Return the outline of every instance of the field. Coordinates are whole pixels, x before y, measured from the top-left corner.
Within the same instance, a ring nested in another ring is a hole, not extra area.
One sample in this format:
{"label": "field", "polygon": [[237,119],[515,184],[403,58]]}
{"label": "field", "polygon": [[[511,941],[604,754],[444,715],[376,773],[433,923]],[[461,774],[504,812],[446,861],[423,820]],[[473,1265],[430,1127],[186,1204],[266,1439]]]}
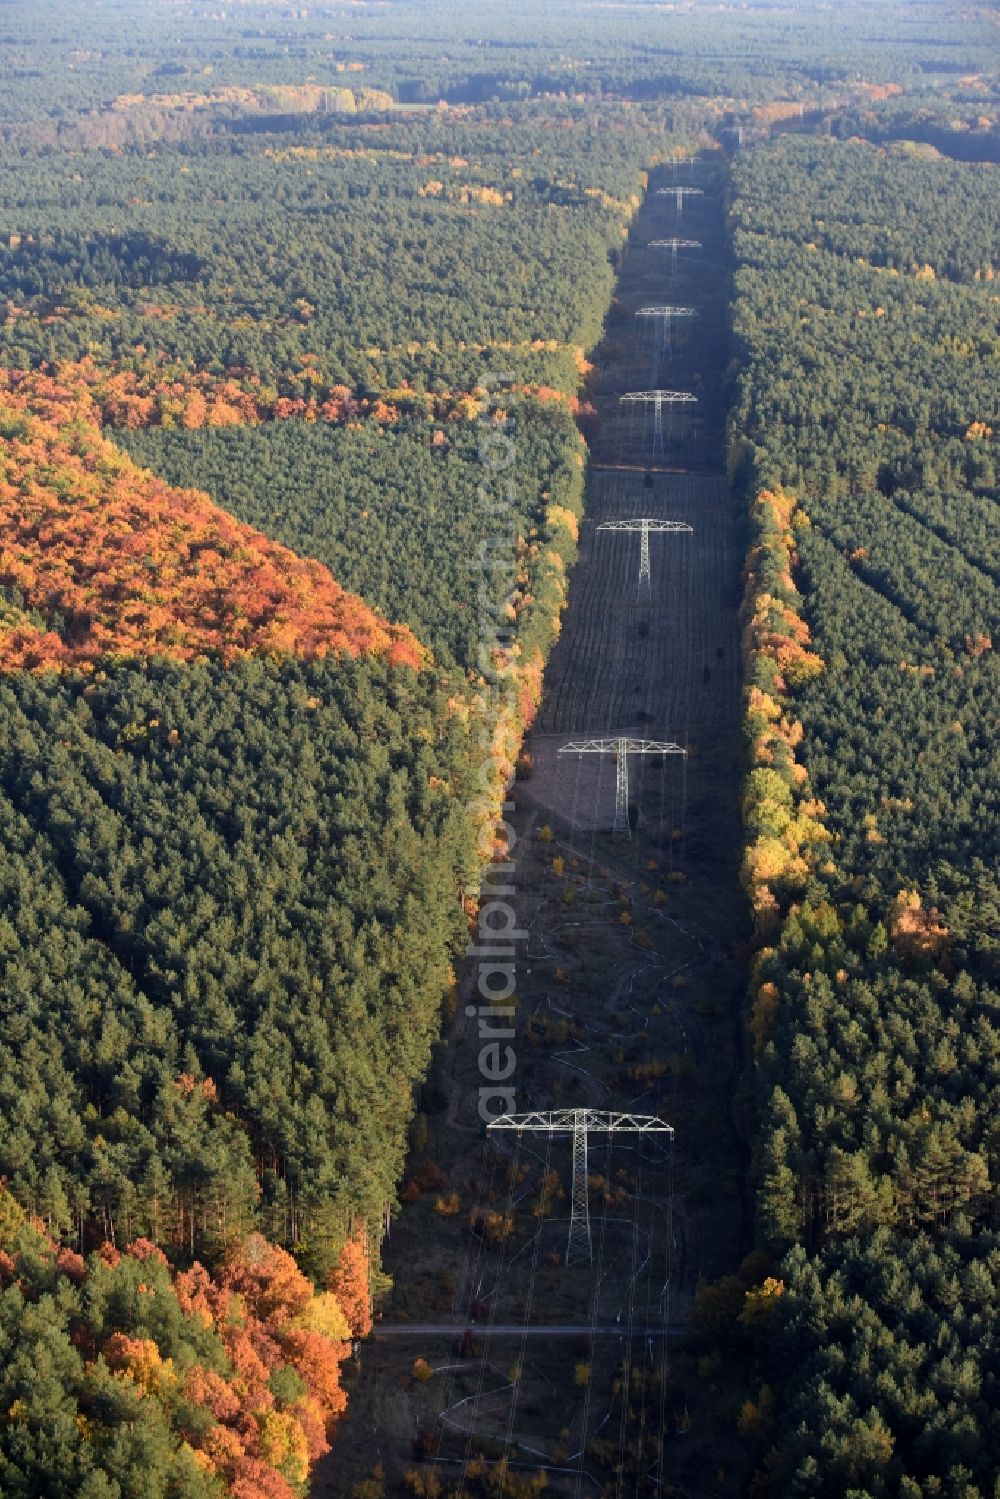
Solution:
{"label": "field", "polygon": [[[407,1203],[388,1240],[386,1266],[398,1283],[352,1387],[350,1408],[328,1476],[320,1472],[315,1493],[348,1494],[372,1457],[372,1432],[393,1493],[416,1458],[424,1476],[477,1472],[475,1457],[545,1470],[551,1493],[572,1493],[583,1472],[596,1482],[623,1461],[640,1494],[668,1481],[707,1495],[738,1476],[740,1450],[712,1415],[685,1344],[697,1278],[725,1273],[749,1242],[740,1110],[743,982],[736,954],[746,929],[739,885],[738,598],[741,526],[720,472],[721,404],[701,421],[690,474],[636,465],[636,434],[625,434],[621,466],[612,466],[618,399],[643,348],[614,334],[626,307],[662,292],[668,272],[639,249],[626,255],[607,338],[595,354],[592,381],[602,463],[591,472],[579,560],[540,710],[512,796],[514,907],[527,938],[517,952],[515,1108],[627,1108],[674,1124],[674,1142],[594,1135],[588,1160],[593,1263],[566,1265],[571,1153],[567,1137],[510,1135],[492,1146],[478,1116],[480,1031],[472,963],[462,977],[452,1029],[425,1087],[403,1198]],[[611,838],[616,772],[612,756],[559,756],[567,740],[629,731],[677,741],[688,756],[653,756],[630,764],[631,839]],[[688,521],[694,534],[651,536],[651,596],[638,596],[639,536],[597,534],[601,520],[645,516]],[[720,391],[725,346],[720,338],[674,351],[680,377]],[[717,295],[717,279],[707,266],[685,272],[685,298]],[[636,247],[664,217],[663,200],[651,197],[632,228]],[[708,239],[721,214],[707,196],[700,218]],[[622,1411],[621,1376],[634,1392]]]}

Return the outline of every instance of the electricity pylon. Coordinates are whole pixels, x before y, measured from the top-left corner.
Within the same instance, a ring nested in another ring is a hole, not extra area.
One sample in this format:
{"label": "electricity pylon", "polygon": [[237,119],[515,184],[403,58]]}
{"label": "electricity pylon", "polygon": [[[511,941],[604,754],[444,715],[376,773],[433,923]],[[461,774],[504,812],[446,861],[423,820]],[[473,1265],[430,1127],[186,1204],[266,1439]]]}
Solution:
{"label": "electricity pylon", "polygon": [[662,406],[683,403],[696,403],[699,398],[692,393],[660,389],[628,392],[620,395],[620,403],[640,403],[654,406],[653,456],[662,456],[664,451],[662,419]]}
{"label": "electricity pylon", "polygon": [[647,249],[671,249],[671,262],[670,271],[671,281],[676,275],[678,250],[702,248],[701,241],[673,237],[661,239],[657,239],[647,242]]}
{"label": "electricity pylon", "polygon": [[697,187],[675,184],[671,187],[656,189],[657,195],[669,195],[675,197],[676,209],[679,216],[683,214],[683,204],[685,199],[694,196],[704,196],[703,189]]}
{"label": "electricity pylon", "polygon": [[693,527],[686,523],[644,517],[640,518],[609,521],[599,524],[597,532],[639,532],[641,536],[640,567],[638,588],[640,597],[645,593],[647,597],[651,590],[651,579],[649,545],[649,532],[675,534],[693,534]]}
{"label": "electricity pylon", "polygon": [[655,1116],[576,1108],[544,1112],[540,1111],[500,1116],[488,1125],[488,1129],[555,1134],[571,1134],[573,1139],[573,1164],[570,1224],[565,1263],[569,1265],[580,1262],[591,1264],[593,1260],[589,1210],[587,1167],[589,1133],[621,1133],[674,1136],[674,1128]]}
{"label": "electricity pylon", "polygon": [[625,735],[612,738],[574,741],[559,748],[558,754],[614,754],[616,758],[616,802],[613,829],[613,835],[631,836],[628,813],[629,799],[628,757],[632,755],[663,754],[674,754],[685,756],[687,751],[675,743],[640,739]]}
{"label": "electricity pylon", "polygon": [[668,351],[672,356],[671,341],[671,320],[675,317],[694,317],[698,315],[696,309],[682,306],[660,305],[648,305],[635,310],[635,318],[654,319],[657,332],[657,344],[654,356],[655,365],[654,374],[660,363],[660,345],[665,341]]}

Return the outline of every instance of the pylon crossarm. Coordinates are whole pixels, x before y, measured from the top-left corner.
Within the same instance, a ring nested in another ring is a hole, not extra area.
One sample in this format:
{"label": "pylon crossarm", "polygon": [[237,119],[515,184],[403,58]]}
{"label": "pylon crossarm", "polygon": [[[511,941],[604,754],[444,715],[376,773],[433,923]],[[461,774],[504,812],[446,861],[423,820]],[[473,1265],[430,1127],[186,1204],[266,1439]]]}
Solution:
{"label": "pylon crossarm", "polygon": [[702,242],[695,240],[672,237],[663,239],[655,239],[647,242],[647,248],[667,248],[672,250],[702,248]]}
{"label": "pylon crossarm", "polygon": [[686,523],[674,521],[668,521],[651,518],[638,518],[634,519],[603,522],[597,526],[596,531],[621,532],[645,532],[679,534],[693,534],[693,527]]}
{"label": "pylon crossarm", "polygon": [[687,751],[675,743],[644,740],[636,738],[619,737],[606,739],[595,739],[571,742],[559,748],[558,754],[581,753],[647,754],[654,753],[673,753],[686,755]]}
{"label": "pylon crossarm", "polygon": [[635,317],[658,317],[665,318],[698,316],[697,309],[683,306],[652,305],[642,307],[636,310]]}
{"label": "pylon crossarm", "polygon": [[586,1109],[564,1109],[552,1111],[533,1111],[517,1114],[505,1114],[489,1123],[488,1130],[505,1130],[538,1131],[571,1134],[581,1126],[592,1132],[612,1133],[622,1131],[674,1135],[674,1128],[656,1116],[643,1115],[622,1111],[605,1111]]}
{"label": "pylon crossarm", "polygon": [[626,392],[620,395],[620,402],[646,402],[658,405],[671,402],[686,403],[697,403],[698,397],[690,392],[655,389],[650,390]]}

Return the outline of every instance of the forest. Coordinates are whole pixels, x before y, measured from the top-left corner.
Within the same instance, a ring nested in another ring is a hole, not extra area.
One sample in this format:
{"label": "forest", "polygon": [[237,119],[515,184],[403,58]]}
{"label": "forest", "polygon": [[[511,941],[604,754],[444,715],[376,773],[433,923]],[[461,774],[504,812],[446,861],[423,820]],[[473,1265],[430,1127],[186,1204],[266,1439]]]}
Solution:
{"label": "forest", "polygon": [[[734,323],[741,368],[731,420],[731,461],[737,485],[788,496],[756,511],[758,598],[783,599],[788,617],[749,659],[747,727],[760,769],[748,780],[747,827],[759,833],[748,868],[759,927],[752,1022],[760,1137],[757,1183],[760,1239],[779,1287],[754,1342],[760,1386],[746,1419],[761,1452],[760,1480],[776,1493],[989,1494],[1000,1464],[995,1314],[1000,1256],[997,1237],[1000,883],[997,878],[998,770],[995,711],[1000,681],[993,641],[1000,638],[995,541],[999,324],[993,286],[998,222],[996,167],[949,162],[901,147],[789,137],[741,157],[734,168],[731,220],[737,266]],[[804,848],[796,836],[805,812],[821,827]],[[816,665],[788,671],[806,637]]]}
{"label": "forest", "polygon": [[[585,450],[578,429],[579,387],[612,290],[615,260],[646,176],[672,139],[652,108],[612,103],[597,117],[565,99],[443,120],[433,113],[375,121],[323,110],[294,120],[217,121],[174,139],[169,124],[118,148],[15,139],[0,157],[7,206],[0,249],[0,473],[2,933],[2,1315],[9,1416],[0,1433],[0,1488],[9,1493],[294,1495],[303,1491],[345,1405],[339,1372],[352,1338],[368,1330],[382,1232],[397,1196],[414,1102],[451,997],[494,813],[559,627],[583,497]],[[514,467],[497,478],[483,454],[508,438]],[[482,645],[486,605],[504,632]],[[156,1414],[136,1437],[136,1401]],[[254,60],[255,87],[277,82]]]}
{"label": "forest", "polygon": [[352,1337],[370,1329],[362,1245],[351,1240],[334,1291],[317,1292],[290,1255],[252,1234],[215,1281],[199,1265],[173,1274],[164,1254],[149,1239],[137,1238],[120,1251],[108,1243],[87,1258],[64,1246],[23,1212],[5,1188],[0,1196],[0,1264],[0,1374],[6,1429],[0,1472],[7,1493],[141,1496],[160,1491],[203,1499],[219,1493],[281,1494],[302,1485],[312,1461],[329,1449],[327,1430],[346,1402],[338,1377]]}

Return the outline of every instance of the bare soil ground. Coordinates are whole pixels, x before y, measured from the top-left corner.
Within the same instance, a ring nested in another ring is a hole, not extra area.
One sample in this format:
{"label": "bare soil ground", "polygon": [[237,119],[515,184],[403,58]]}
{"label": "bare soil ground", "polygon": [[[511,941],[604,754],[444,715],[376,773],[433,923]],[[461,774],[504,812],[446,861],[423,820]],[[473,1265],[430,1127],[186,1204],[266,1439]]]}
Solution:
{"label": "bare soil ground", "polygon": [[[544,1469],[551,1494],[658,1493],[721,1497],[742,1491],[742,1459],[731,1425],[711,1410],[687,1336],[697,1281],[732,1270],[749,1244],[742,1103],[745,907],[738,883],[740,786],[738,603],[743,534],[721,469],[726,349],[721,205],[709,168],[696,168],[706,196],[685,206],[683,233],[703,242],[702,258],[679,259],[676,273],[644,241],[674,232],[675,201],[651,195],[636,221],[592,387],[600,416],[581,549],[560,640],[547,673],[544,704],[526,748],[531,767],[514,788],[513,904],[526,937],[517,947],[515,1108],[628,1109],[668,1121],[676,1137],[592,1136],[588,1162],[593,1262],[565,1266],[571,1175],[567,1136],[487,1136],[478,1113],[481,1047],[473,961],[463,975],[455,1015],[421,1099],[403,1211],[392,1228],[384,1259],[396,1286],[380,1313],[394,1333],[365,1344],[334,1453],[317,1474],[314,1494],[345,1496],[380,1461],[388,1494],[408,1493],[407,1469],[448,1493],[480,1494],[480,1454],[488,1471],[504,1459],[512,1477]],[[627,733],[677,742],[688,755],[638,758],[630,766],[631,839],[611,838],[616,773],[612,757],[559,755],[566,740]],[[631,381],[700,389],[699,416],[654,459],[650,424],[617,402]],[[699,305],[698,335],[675,339],[667,372],[632,315],[637,305],[672,300]],[[688,521],[695,534],[651,536],[652,597],[638,598],[639,536],[596,534],[600,520],[646,515]],[[694,473],[667,472],[686,458]]]}

